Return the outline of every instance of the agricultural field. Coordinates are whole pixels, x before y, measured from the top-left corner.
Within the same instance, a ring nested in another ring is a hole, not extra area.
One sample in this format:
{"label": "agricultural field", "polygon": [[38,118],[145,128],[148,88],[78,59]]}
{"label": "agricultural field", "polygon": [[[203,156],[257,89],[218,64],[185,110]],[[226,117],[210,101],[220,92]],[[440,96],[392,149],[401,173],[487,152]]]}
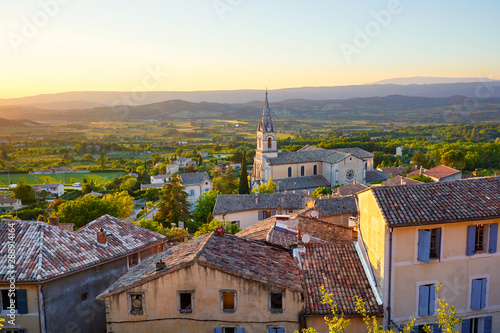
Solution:
{"label": "agricultural field", "polygon": [[0,174],[0,186],[6,186],[10,184],[18,184],[20,179],[23,177],[26,179],[26,183],[30,185],[41,185],[45,183],[62,183],[66,185],[71,185],[76,182],[82,183],[84,178],[88,181],[93,180],[97,184],[104,184],[115,178],[124,176],[127,172],[123,171],[111,171],[109,172],[100,172],[80,173],[76,172],[55,174]]}

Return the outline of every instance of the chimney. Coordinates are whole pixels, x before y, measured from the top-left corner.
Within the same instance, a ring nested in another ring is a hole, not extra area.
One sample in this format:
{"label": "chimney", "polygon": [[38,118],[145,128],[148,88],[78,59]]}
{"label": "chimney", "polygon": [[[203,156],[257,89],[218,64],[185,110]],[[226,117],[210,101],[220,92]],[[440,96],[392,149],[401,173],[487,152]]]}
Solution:
{"label": "chimney", "polygon": [[258,204],[259,202],[258,193],[255,193],[255,204]]}
{"label": "chimney", "polygon": [[297,236],[297,247],[299,248],[303,248],[304,246],[304,242],[302,240],[301,230],[299,228]]}
{"label": "chimney", "polygon": [[60,224],[59,221],[58,217],[51,217],[53,216],[49,217],[49,223],[50,225],[59,227]]}
{"label": "chimney", "polygon": [[105,231],[102,227],[97,233],[97,246],[102,248],[106,248],[108,247],[107,240],[107,236]]}
{"label": "chimney", "polygon": [[160,271],[164,269],[165,267],[166,269],[166,265],[164,261],[160,259],[156,264],[156,271]]}
{"label": "chimney", "polygon": [[423,168],[423,166],[420,166],[419,173],[419,175],[422,175],[424,173]]}
{"label": "chimney", "polygon": [[405,178],[403,177],[401,177],[401,185],[406,185]]}
{"label": "chimney", "polygon": [[220,226],[218,226],[215,231],[215,235],[218,236],[223,236],[224,234],[224,228]]}
{"label": "chimney", "polygon": [[356,184],[357,183],[355,179],[353,182],[353,184]]}

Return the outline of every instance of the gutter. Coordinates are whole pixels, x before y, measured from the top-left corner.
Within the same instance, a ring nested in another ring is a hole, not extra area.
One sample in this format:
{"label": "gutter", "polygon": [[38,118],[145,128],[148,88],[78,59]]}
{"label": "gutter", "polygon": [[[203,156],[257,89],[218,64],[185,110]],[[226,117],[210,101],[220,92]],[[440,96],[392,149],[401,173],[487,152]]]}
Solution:
{"label": "gutter", "polygon": [[386,309],[388,310],[388,314],[387,327],[389,328],[391,324],[391,298],[392,270],[392,240],[393,228],[390,228],[389,231],[390,232],[389,237],[389,265],[388,270],[389,268],[388,279],[388,305]]}
{"label": "gutter", "polygon": [[38,294],[39,320],[41,332],[42,333],[46,333],[45,312],[44,299],[43,292],[42,287],[43,289],[43,285],[37,285]]}

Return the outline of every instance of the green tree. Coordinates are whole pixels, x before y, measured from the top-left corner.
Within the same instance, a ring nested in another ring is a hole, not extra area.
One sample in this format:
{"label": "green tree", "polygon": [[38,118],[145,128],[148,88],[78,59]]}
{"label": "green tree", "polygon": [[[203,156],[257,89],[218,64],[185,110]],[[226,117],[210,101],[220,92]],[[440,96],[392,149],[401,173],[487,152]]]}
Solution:
{"label": "green tree", "polygon": [[106,157],[104,152],[101,152],[99,159],[100,164],[102,169],[105,169],[106,165]]}
{"label": "green tree", "polygon": [[165,234],[165,230],[162,224],[152,220],[153,219],[140,219],[132,223],[141,227],[164,235]]}
{"label": "green tree", "polygon": [[169,226],[173,223],[177,223],[180,221],[187,221],[189,214],[189,205],[187,201],[188,194],[187,194],[179,176],[176,174],[170,178],[170,184],[163,187],[160,198],[162,201],[159,209],[157,213],[154,217],[154,220],[161,223],[165,226]]}
{"label": "green tree", "polygon": [[239,194],[249,194],[249,187],[247,169],[247,156],[246,151],[243,151],[241,167],[240,173],[239,186]]}
{"label": "green tree", "polygon": [[217,227],[221,226],[224,227],[226,233],[232,234],[236,234],[237,232],[241,231],[237,224],[232,224],[228,221],[222,221],[215,219],[203,225],[198,230],[194,235],[195,238],[208,233],[215,231]]}
{"label": "green tree", "polygon": [[252,190],[252,193],[275,193],[275,191],[278,187],[278,186],[273,180],[273,178],[270,178],[266,183],[258,185],[257,187]]}
{"label": "green tree", "polygon": [[235,194],[237,190],[237,179],[235,175],[233,174],[233,170],[231,166],[228,166],[225,174],[217,176],[218,177],[213,178],[213,188],[218,191],[222,194]]}
{"label": "green tree", "polygon": [[119,211],[118,206],[103,200],[97,196],[88,195],[74,200],[65,202],[59,206],[57,212],[55,212],[55,216],[59,217],[62,223],[74,223],[76,228],[79,228],[105,214],[108,214],[117,217],[119,216]]}
{"label": "green tree", "polygon": [[164,236],[165,234],[167,240],[173,242],[183,242],[185,238],[189,236],[189,235],[188,231],[182,228],[174,227],[170,227],[172,228],[165,228],[164,231]]}
{"label": "green tree", "polygon": [[220,192],[216,190],[212,190],[204,193],[198,200],[194,211],[192,216],[194,221],[197,226],[200,226],[208,222],[209,222],[208,218],[211,214],[213,210],[218,196]]}
{"label": "green tree", "polygon": [[319,187],[314,190],[312,194],[313,199],[314,198],[317,198],[321,196],[322,195],[330,195],[332,194],[332,190],[327,188],[323,186],[324,187]]}
{"label": "green tree", "polygon": [[30,185],[26,184],[25,178],[23,177],[19,180],[19,184],[14,188],[12,192],[13,192],[12,196],[17,199],[21,199],[22,203],[22,204],[27,205],[34,203],[36,199],[35,197],[35,193],[33,189]]}
{"label": "green tree", "polygon": [[114,205],[117,209],[117,213],[119,218],[124,218],[129,216],[134,206],[133,199],[126,191],[121,191],[123,192],[118,192],[113,194],[109,194],[103,197],[102,196],[102,201],[110,205]]}

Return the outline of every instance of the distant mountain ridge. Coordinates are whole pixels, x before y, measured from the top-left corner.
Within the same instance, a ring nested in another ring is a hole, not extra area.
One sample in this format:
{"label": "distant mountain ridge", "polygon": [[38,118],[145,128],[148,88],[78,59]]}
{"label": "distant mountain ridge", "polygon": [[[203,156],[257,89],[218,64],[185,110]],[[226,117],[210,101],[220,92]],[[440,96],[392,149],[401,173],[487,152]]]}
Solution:
{"label": "distant mountain ridge", "polygon": [[[244,89],[242,90],[198,91],[187,92],[181,91],[157,91],[147,92],[141,100],[134,100],[132,92],[110,92],[104,91],[66,92],[54,94],[48,94],[18,98],[0,99],[0,106],[28,106],[43,109],[55,110],[86,109],[94,107],[120,105],[126,104],[131,105],[144,105],[179,99],[193,103],[205,102],[212,103],[243,103],[263,100],[264,90]],[[278,89],[269,91],[270,102],[277,102],[292,99],[323,100],[377,97],[396,95],[419,97],[446,97],[458,95],[475,98],[481,90],[480,97],[485,97],[484,90],[487,90],[486,97],[500,97],[500,81],[453,83],[419,84],[397,84],[379,83],[384,81],[375,84],[325,87],[307,87]],[[402,80],[403,79],[392,79],[387,81]],[[421,78],[425,81],[429,78]]]}
{"label": "distant mountain ridge", "polygon": [[415,76],[417,77],[395,78],[382,80],[367,84],[369,85],[378,84],[394,84],[398,85],[425,84],[439,84],[460,83],[483,82],[494,82],[494,80],[487,78],[460,78],[438,77],[433,77]]}

